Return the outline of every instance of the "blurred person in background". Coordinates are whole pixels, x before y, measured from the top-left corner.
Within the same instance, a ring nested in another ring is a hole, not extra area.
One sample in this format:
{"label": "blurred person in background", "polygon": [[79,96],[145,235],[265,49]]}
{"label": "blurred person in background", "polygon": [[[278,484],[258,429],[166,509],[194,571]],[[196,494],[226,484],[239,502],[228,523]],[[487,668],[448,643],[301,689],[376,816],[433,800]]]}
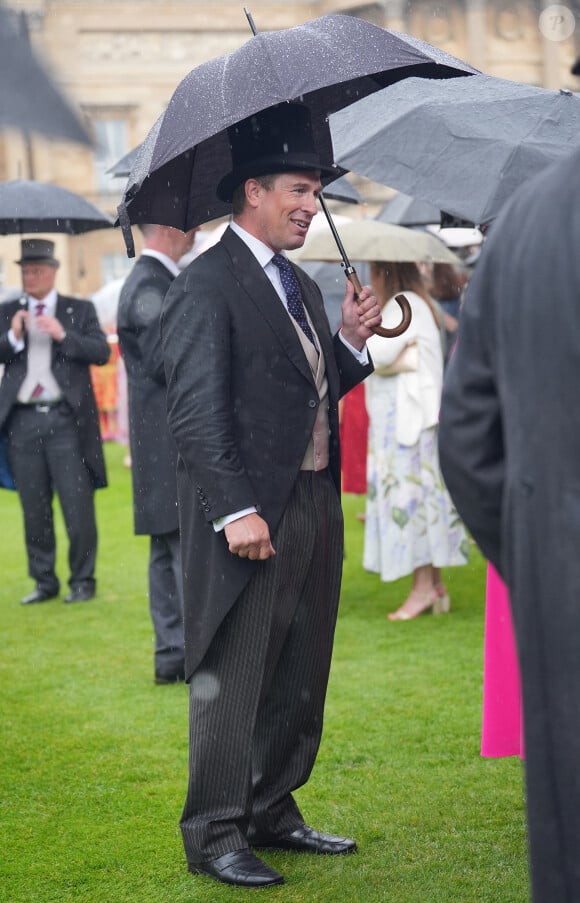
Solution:
{"label": "blurred person in background", "polygon": [[88,601],[96,594],[95,573],[97,534],[93,490],[106,486],[106,475],[97,407],[90,375],[90,365],[105,365],[111,353],[92,302],[58,295],[55,286],[59,263],[54,254],[54,241],[38,238],[21,240],[22,297],[0,305],[0,361],[6,367],[0,387],[0,433],[5,437],[9,469],[22,506],[29,574],[35,581],[34,591],[20,600],[23,605],[43,602],[57,596],[61,587],[55,571],[56,548],[52,503],[55,490],[60,501],[69,543],[70,591],[64,602]]}
{"label": "blurred person in background", "polygon": [[425,288],[418,266],[414,263],[376,262],[371,265],[371,282],[383,311],[383,325],[392,326],[397,322],[398,308],[394,296],[402,291],[412,307],[412,320],[407,332],[386,342],[381,337],[373,336],[367,342],[376,370],[365,381],[366,405],[369,417],[369,439],[367,473],[368,490],[363,560],[364,569],[381,575],[382,581],[391,582],[409,574],[413,577],[411,591],[401,607],[387,617],[395,621],[412,619],[426,611],[447,612],[450,606],[449,594],[441,579],[440,568],[468,563],[469,553],[468,539],[443,482],[439,466],[437,448],[437,428],[443,376],[443,346],[441,317]]}
{"label": "blurred person in background", "polygon": [[127,278],[121,290],[117,314],[117,327],[121,351],[127,375],[131,464],[135,534],[150,536],[148,579],[150,612],[155,634],[154,679],[157,684],[166,684],[185,680],[184,661],[183,599],[176,477],[177,449],[167,424],[166,383],[161,346],[160,315],[165,294],[179,272],[178,262],[192,247],[197,229],[184,233],[170,226],[148,224],[140,226],[144,241],[143,251]]}

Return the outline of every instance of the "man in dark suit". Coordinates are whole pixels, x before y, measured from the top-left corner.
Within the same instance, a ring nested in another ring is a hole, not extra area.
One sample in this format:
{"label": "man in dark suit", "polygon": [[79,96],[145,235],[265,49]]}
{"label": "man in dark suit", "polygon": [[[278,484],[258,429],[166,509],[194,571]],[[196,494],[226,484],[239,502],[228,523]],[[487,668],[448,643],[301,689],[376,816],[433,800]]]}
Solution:
{"label": "man in dark suit", "polygon": [[580,178],[580,151],[570,157],[544,171],[520,190],[493,225],[467,290],[460,320],[458,341],[444,384],[439,440],[442,472],[458,510],[485,556],[489,558],[508,586],[518,646],[522,683],[528,825],[533,903],[580,903],[580,600],[580,405],[577,398],[580,373]]}
{"label": "man in dark suit", "polygon": [[37,582],[33,592],[21,600],[23,605],[42,602],[59,595],[59,581],[55,571],[55,543],[52,502],[55,490],[60,500],[69,542],[70,591],[64,602],[86,601],[94,597],[96,585],[94,574],[97,548],[94,490],[107,485],[96,401],[91,382],[89,364],[104,365],[109,357],[109,348],[92,303],[56,294],[55,285],[58,263],[54,256],[54,242],[43,239],[22,239],[20,263],[24,294],[20,299],[0,305],[0,362],[6,367],[0,387],[0,432],[7,441],[8,461],[23,511],[29,574]]}
{"label": "man in dark suit", "polygon": [[321,172],[327,172],[314,148],[307,108],[285,104],[247,119],[229,131],[234,167],[219,186],[220,198],[233,201],[234,220],[217,245],[196,259],[175,281],[166,296],[162,318],[162,340],[168,384],[169,423],[179,451],[178,482],[184,575],[186,676],[190,681],[190,784],[181,824],[189,869],[229,884],[256,887],[282,883],[284,878],[250,851],[250,846],[329,854],[353,852],[355,841],[315,831],[306,825],[291,792],[307,781],[319,746],[341,579],[343,550],[338,423],[338,398],[373,371],[364,343],[382,317],[376,299],[365,289],[358,308],[350,284],[345,294],[341,332],[332,337],[318,286],[279,252],[301,247],[317,209]]}
{"label": "man in dark suit", "polygon": [[149,576],[149,602],[155,637],[154,670],[157,685],[185,680],[184,667],[183,604],[176,480],[177,450],[167,425],[166,385],[161,348],[159,321],[163,299],[174,278],[179,274],[178,261],[191,249],[196,230],[185,233],[168,226],[151,224],[140,227],[144,238],[144,250],[123,285],[118,306],[117,325],[121,352],[127,370],[130,440],[132,467],[134,525],[136,535],[150,535]]}

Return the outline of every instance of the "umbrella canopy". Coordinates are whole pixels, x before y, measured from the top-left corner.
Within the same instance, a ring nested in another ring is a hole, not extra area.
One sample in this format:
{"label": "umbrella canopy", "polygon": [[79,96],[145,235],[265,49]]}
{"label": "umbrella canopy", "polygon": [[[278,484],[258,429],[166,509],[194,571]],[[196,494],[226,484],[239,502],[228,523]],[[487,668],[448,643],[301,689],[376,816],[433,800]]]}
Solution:
{"label": "umbrella canopy", "polygon": [[380,222],[409,227],[415,227],[439,223],[441,219],[440,210],[428,203],[409,196],[402,192],[398,193],[386,203],[376,218]]}
{"label": "umbrella canopy", "polygon": [[2,87],[0,94],[0,128],[15,128],[28,132],[37,132],[52,138],[64,139],[91,146],[92,141],[73,108],[57,88],[31,49],[28,40],[17,27],[15,14],[0,4],[0,83]]}
{"label": "umbrella canopy", "polygon": [[53,184],[26,180],[16,180],[0,184],[0,234],[34,233],[45,232],[76,234],[113,227],[114,221],[106,214],[77,194]]}
{"label": "umbrella canopy", "polygon": [[363,199],[359,193],[349,181],[343,175],[329,184],[324,190],[324,195],[326,199],[331,199],[345,203],[359,204],[363,203]]}
{"label": "umbrella canopy", "polygon": [[434,81],[412,78],[377,93],[329,117],[336,162],[341,165],[377,181],[421,198],[439,208],[477,224],[489,223],[518,186],[554,161],[570,153],[578,144],[580,129],[580,98],[567,91],[554,91],[476,74],[468,79]]}
{"label": "umbrella canopy", "polygon": [[[341,227],[341,236],[353,259],[360,261],[385,261],[442,263],[461,264],[459,258],[441,241],[432,234],[373,220],[363,219],[347,223]],[[307,236],[302,248],[288,253],[290,259],[304,261],[340,261],[340,255],[329,231],[319,231]]]}
{"label": "umbrella canopy", "polygon": [[196,67],[178,85],[166,110],[144,142],[129,178],[119,215],[130,254],[132,242],[128,223],[155,222],[174,226],[185,231],[231,212],[231,205],[217,199],[216,186],[232,165],[227,128],[255,113],[285,101],[302,100],[311,111],[315,141],[320,157],[331,164],[333,157],[326,115],[412,73],[422,77],[443,78],[474,73],[471,67],[420,40],[375,26],[354,16],[329,15],[287,30],[259,33],[234,52]]}
{"label": "umbrella canopy", "polygon": [[[346,203],[358,204],[363,203],[363,199],[360,194],[352,184],[343,175],[335,180],[325,188],[324,194],[327,199],[331,199]],[[141,144],[130,151],[106,172],[116,178],[129,176],[141,149]],[[439,220],[431,220],[428,222],[434,222]]]}
{"label": "umbrella canopy", "polygon": [[141,145],[137,146],[139,147],[134,148],[126,154],[116,163],[105,172],[110,175],[116,178],[127,178],[130,174],[138,155]]}

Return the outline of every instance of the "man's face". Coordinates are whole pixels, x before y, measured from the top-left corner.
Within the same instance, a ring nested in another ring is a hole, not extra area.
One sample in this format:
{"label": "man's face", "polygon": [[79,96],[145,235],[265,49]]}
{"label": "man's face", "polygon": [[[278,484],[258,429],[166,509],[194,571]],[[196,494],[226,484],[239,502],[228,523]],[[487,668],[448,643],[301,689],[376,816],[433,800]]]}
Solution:
{"label": "man's face", "polygon": [[322,187],[318,173],[314,171],[284,173],[275,176],[272,187],[268,190],[260,186],[256,196],[255,219],[257,232],[256,236],[276,252],[283,249],[290,250],[302,247],[312,220],[318,211],[317,199]]}
{"label": "man's face", "polygon": [[48,264],[42,263],[27,263],[21,265],[22,283],[24,292],[30,296],[37,299],[43,298],[51,291],[55,284],[56,278],[57,268]]}

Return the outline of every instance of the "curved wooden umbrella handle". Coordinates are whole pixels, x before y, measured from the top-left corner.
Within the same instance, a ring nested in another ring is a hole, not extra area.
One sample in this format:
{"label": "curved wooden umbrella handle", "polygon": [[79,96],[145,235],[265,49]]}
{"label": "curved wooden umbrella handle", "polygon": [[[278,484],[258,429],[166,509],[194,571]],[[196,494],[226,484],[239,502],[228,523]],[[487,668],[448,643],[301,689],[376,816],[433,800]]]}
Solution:
{"label": "curved wooden umbrella handle", "polygon": [[[412,314],[410,305],[405,295],[401,294],[396,294],[395,299],[402,312],[402,318],[401,322],[398,326],[391,328],[379,326],[372,328],[373,333],[385,337],[395,337],[400,335],[407,330],[411,322]],[[355,290],[355,299],[358,303],[360,294],[362,290],[362,286],[356,272],[353,267],[350,267],[351,272],[347,272],[347,277],[352,284]]]}

